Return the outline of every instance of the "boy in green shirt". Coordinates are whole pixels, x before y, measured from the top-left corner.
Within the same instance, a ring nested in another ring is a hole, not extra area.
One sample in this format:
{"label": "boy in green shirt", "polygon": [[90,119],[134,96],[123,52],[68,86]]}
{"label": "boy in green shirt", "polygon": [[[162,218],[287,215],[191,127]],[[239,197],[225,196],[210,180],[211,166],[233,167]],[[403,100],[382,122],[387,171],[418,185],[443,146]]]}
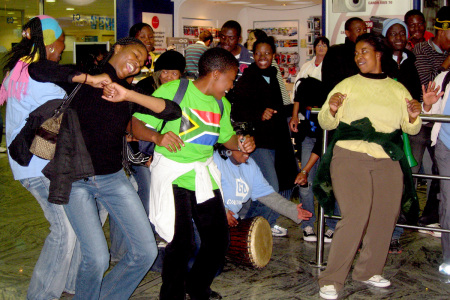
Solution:
{"label": "boy in green shirt", "polygon": [[[239,150],[249,153],[255,149],[253,137],[237,136],[233,130],[230,119],[231,105],[224,96],[233,86],[239,64],[230,52],[220,48],[213,48],[204,53],[199,62],[199,78],[193,82],[189,82],[186,92],[180,104],[183,114],[181,118],[166,123],[161,133],[154,134],[155,152],[151,168],[152,175],[151,184],[150,218],[160,236],[169,242],[165,250],[162,275],[163,282],[159,299],[184,299],[186,291],[192,299],[209,299],[211,292],[210,286],[218,270],[223,263],[228,244],[228,226],[220,188],[220,173],[212,158],[214,144],[222,143],[231,150]],[[152,96],[173,99],[181,82],[177,80],[163,85]],[[194,233],[193,220],[201,237],[201,247],[191,271],[187,271],[188,262],[194,248]],[[164,121],[149,115],[135,114],[134,127],[137,119],[159,130]]]}

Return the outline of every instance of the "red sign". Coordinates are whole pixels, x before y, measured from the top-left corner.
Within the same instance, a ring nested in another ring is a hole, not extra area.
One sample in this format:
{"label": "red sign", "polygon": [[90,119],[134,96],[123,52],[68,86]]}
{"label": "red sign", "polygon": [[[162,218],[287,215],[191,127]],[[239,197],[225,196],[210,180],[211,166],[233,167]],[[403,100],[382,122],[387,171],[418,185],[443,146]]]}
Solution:
{"label": "red sign", "polygon": [[153,16],[152,21],[152,26],[155,30],[156,29],[159,27],[159,18],[157,16]]}

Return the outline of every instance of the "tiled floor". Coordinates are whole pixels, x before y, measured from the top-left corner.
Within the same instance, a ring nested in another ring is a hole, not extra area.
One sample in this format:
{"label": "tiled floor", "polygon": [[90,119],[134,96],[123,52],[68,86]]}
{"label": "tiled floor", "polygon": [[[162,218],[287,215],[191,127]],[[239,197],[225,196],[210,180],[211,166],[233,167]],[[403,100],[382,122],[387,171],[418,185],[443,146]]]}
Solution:
{"label": "tiled floor", "polygon": [[[301,238],[301,231],[297,225],[285,218],[279,218],[279,225],[289,228],[289,236],[285,238],[274,238],[273,257],[267,267],[261,270],[256,270],[227,262],[223,273],[217,277],[211,287],[218,292],[226,299],[319,299],[316,279],[319,270],[311,266],[309,262],[315,259],[315,243],[304,242]],[[17,181],[13,181],[5,153],[0,155],[0,299],[25,299],[28,285],[33,269],[48,231],[48,225],[39,206],[32,196]],[[392,281],[392,286],[386,289],[368,287],[361,283],[348,280],[340,299],[450,299],[450,279],[439,274],[438,267],[442,259],[440,240],[429,235],[407,230],[401,240],[403,247],[403,253],[396,255],[389,255],[385,268],[384,275]],[[133,295],[131,299],[157,299],[161,282],[160,273],[149,272]],[[325,245],[325,258],[329,249],[329,245]],[[62,299],[71,299],[66,294]]]}

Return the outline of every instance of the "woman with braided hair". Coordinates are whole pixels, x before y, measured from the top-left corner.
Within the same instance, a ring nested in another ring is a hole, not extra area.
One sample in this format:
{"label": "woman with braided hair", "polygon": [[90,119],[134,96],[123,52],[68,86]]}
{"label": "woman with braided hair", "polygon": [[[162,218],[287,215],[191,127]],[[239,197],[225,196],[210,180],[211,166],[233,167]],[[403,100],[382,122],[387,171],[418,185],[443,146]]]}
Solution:
{"label": "woman with braided hair", "polygon": [[[57,65],[64,47],[64,33],[56,20],[46,15],[41,15],[31,19],[22,27],[22,39],[7,55],[4,70],[7,74],[1,88],[0,95],[0,106],[7,101],[6,120],[6,140],[8,148],[25,125],[28,115],[38,107],[50,100],[64,98],[65,90],[55,84],[38,82],[29,75],[29,70],[38,64],[50,64]],[[9,149],[8,156],[14,179],[19,181],[36,199],[50,225],[50,232],[45,240],[42,250],[33,272],[27,295],[27,299],[45,300],[59,298],[66,287],[66,291],[73,292],[66,284],[67,277],[75,277],[78,265],[74,257],[79,257],[74,252],[76,237],[62,206],[48,202],[49,189],[50,181],[41,173],[48,161],[33,155],[27,166],[20,164],[12,158],[14,151]],[[64,77],[72,82],[86,83],[95,87],[99,87],[111,81],[107,75],[92,76],[74,71]]]}
{"label": "woman with braided hair", "polygon": [[[71,184],[70,196],[64,209],[80,243],[82,257],[77,277],[75,299],[128,299],[152,265],[157,255],[157,249],[150,223],[138,195],[122,169],[122,154],[123,138],[131,117],[128,101],[146,106],[155,117],[168,120],[179,118],[181,114],[180,108],[173,102],[140,94],[132,90],[126,79],[137,74],[147,59],[147,50],[140,40],[126,37],[117,41],[102,63],[102,71],[110,76],[112,83],[108,87],[108,96],[103,95],[103,91],[83,85],[69,105],[76,112],[85,146],[92,162],[93,174]],[[109,273],[103,277],[109,266],[109,251],[97,210],[98,205],[104,206],[123,234],[128,251]],[[64,76],[56,71],[39,74],[39,81],[54,81],[63,80]],[[145,141],[147,136],[136,136]]]}

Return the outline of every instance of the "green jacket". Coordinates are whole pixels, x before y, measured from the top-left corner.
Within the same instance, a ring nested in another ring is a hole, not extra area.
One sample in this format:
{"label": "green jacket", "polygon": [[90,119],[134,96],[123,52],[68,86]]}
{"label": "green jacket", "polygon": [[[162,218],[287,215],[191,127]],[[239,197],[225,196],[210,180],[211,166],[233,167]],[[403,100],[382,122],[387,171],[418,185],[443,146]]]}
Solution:
{"label": "green jacket", "polygon": [[362,140],[379,144],[393,161],[399,161],[402,170],[404,175],[404,189],[401,206],[403,217],[407,220],[401,219],[398,223],[416,224],[419,216],[420,209],[417,195],[414,186],[411,170],[403,150],[403,142],[401,136],[401,130],[397,130],[391,133],[384,133],[376,132],[369,119],[367,117],[354,121],[349,125],[340,121],[326,152],[322,157],[321,162],[313,184],[313,191],[319,203],[324,209],[326,214],[332,215],[334,210],[335,200],[332,188],[330,172],[330,166],[334,147],[337,141],[342,140]]}

